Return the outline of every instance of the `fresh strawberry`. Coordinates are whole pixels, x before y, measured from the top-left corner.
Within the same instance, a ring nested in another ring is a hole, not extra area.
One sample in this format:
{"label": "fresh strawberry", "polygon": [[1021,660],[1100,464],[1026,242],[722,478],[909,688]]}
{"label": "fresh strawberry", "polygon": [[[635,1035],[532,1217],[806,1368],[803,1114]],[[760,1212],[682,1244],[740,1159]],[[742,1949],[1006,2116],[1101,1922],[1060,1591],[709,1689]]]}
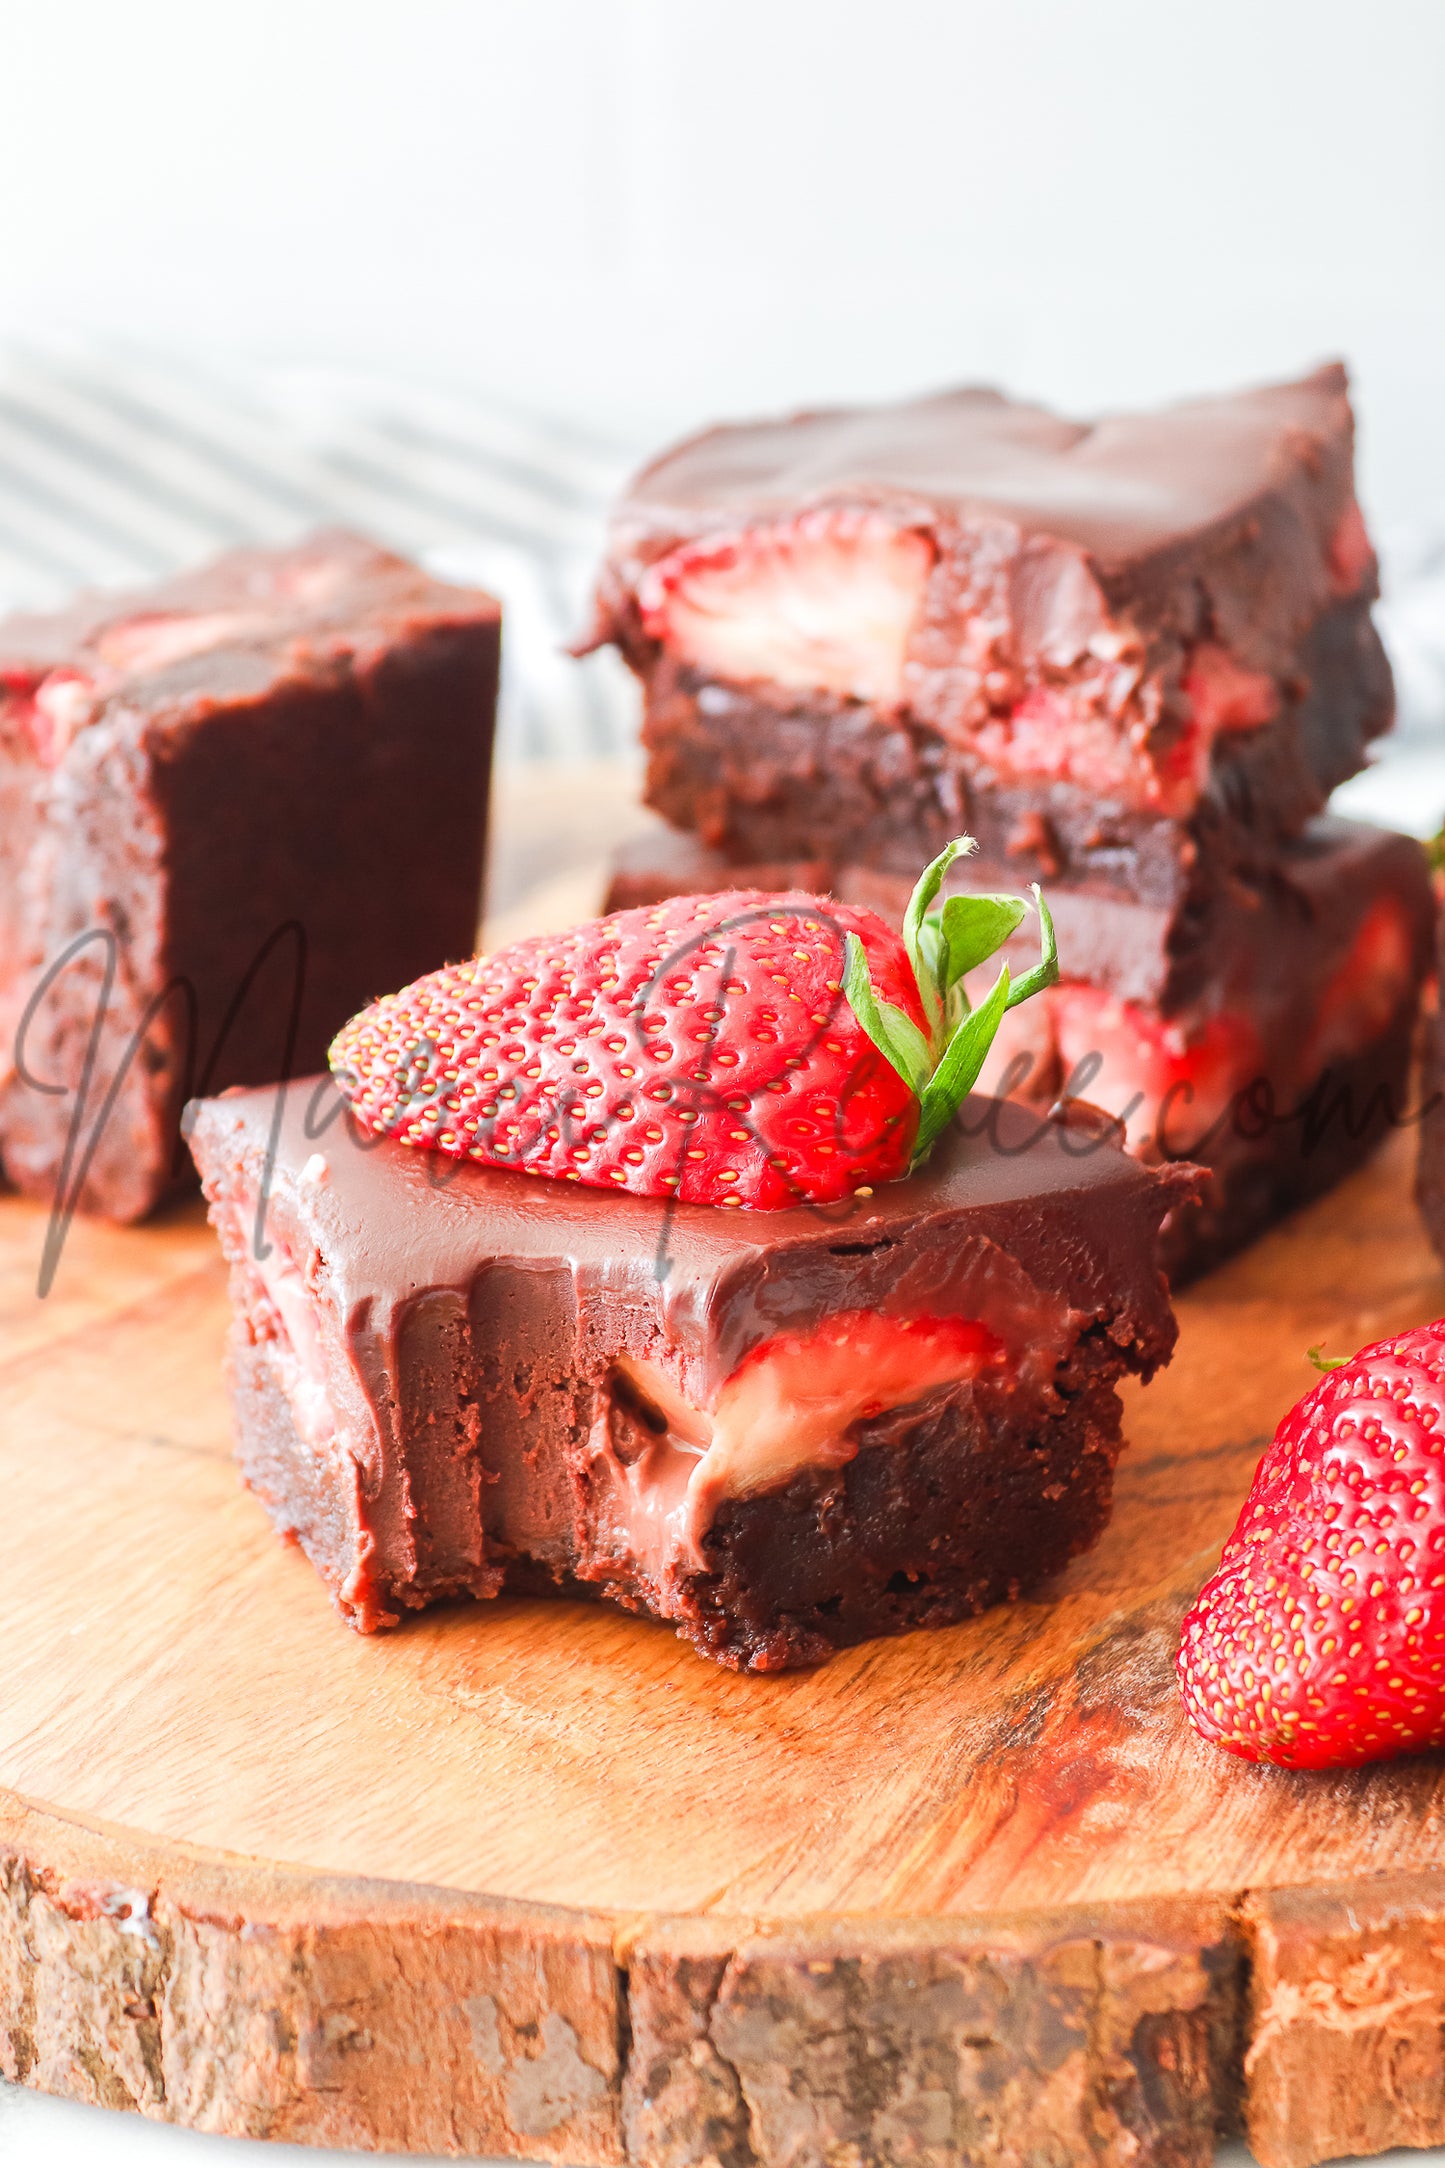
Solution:
{"label": "fresh strawberry", "polygon": [[904,1175],[925,1156],[974,1082],[1004,1011],[1057,976],[1051,924],[1041,898],[1042,962],[1015,983],[1004,966],[987,998],[973,1009],[962,979],[1013,934],[1026,908],[1019,899],[960,895],[927,915],[963,839],[936,859],[916,888],[901,939],[875,914],[802,893],[729,892],[632,909],[436,972],[370,1006],[342,1030],[331,1050],[332,1070],[359,1117],[371,1130],[457,1157],[656,1196],[755,1210],[834,1200]]}
{"label": "fresh strawberry", "polygon": [[890,705],[902,702],[905,652],[933,562],[933,546],[926,536],[875,511],[824,506],[790,518],[684,544],[647,568],[638,583],[638,600],[647,633],[684,661],[734,683],[762,680]]}
{"label": "fresh strawberry", "polygon": [[1203,1737],[1244,1758],[1302,1768],[1347,1766],[1445,1745],[1445,1319],[1365,1348],[1331,1372],[1285,1417],[1264,1457],[1220,1564],[1185,1618],[1177,1672],[1188,1716]]}

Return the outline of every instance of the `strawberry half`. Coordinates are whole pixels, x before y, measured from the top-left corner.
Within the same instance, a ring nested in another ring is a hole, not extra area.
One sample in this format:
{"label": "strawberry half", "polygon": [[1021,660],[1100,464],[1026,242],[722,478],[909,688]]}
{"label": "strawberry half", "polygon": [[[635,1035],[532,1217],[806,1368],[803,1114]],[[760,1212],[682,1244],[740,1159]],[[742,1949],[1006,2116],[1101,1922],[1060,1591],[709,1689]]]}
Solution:
{"label": "strawberry half", "polygon": [[886,706],[901,703],[908,640],[920,613],[935,551],[927,536],[872,510],[824,506],[787,519],[685,544],[646,568],[637,586],[645,631],[682,660],[735,683],[764,680],[798,689],[821,690]]}
{"label": "strawberry half", "polygon": [[986,999],[973,1008],[961,982],[1014,932],[1027,906],[1015,897],[956,896],[928,915],[962,839],[936,859],[916,888],[901,939],[876,914],[803,893],[728,892],[628,910],[432,973],[367,1008],[339,1033],[329,1056],[338,1083],[365,1127],[417,1146],[506,1168],[692,1202],[759,1209],[833,1201],[905,1174],[925,1157],[975,1080],[1005,1010],[1058,976],[1051,923],[1041,897],[1042,962],[1015,983],[1005,965]]}
{"label": "strawberry half", "polygon": [[1303,1768],[1338,1768],[1445,1745],[1445,1319],[1367,1347],[1329,1373],[1285,1418],[1264,1457],[1222,1560],[1184,1620],[1177,1670],[1187,1714],[1201,1736],[1244,1758]]}

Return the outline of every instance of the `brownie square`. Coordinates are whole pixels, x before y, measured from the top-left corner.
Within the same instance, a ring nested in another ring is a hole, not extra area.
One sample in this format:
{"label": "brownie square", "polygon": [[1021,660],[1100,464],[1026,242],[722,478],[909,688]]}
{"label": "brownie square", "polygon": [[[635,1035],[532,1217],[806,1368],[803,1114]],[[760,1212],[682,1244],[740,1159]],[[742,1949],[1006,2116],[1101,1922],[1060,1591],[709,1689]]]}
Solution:
{"label": "brownie square", "polygon": [[0,1161],[11,1185],[69,1207],[134,1221],[192,1175],[177,1123],[190,1094],[316,1068],[338,1026],[376,993],[473,948],[479,911],[499,648],[499,607],[488,595],[445,585],[358,537],[330,532],[283,551],[246,550],[147,593],[89,597],[55,616],[11,618],[0,630]]}
{"label": "brownie square", "polygon": [[668,1622],[703,1653],[733,1668],[782,1669],[875,1634],[956,1620],[1033,1585],[1095,1539],[1107,1518],[1120,1435],[1119,1376],[1149,1376],[1170,1354],[1176,1329],[1154,1253],[1161,1217],[1194,1188],[1189,1169],[1147,1170],[1087,1120],[1075,1129],[999,1102],[972,1100],[921,1173],[827,1208],[748,1212],[680,1205],[456,1161],[357,1132],[327,1078],[288,1089],[234,1092],[196,1107],[190,1137],[232,1277],[230,1363],[240,1467],[282,1532],[297,1539],[349,1621],[371,1631],[439,1599],[543,1588],[596,1595]]}
{"label": "brownie square", "polygon": [[841,409],[713,430],[666,453],[636,479],[615,515],[590,641],[614,641],[644,684],[649,803],[734,864],[826,858],[910,875],[963,829],[1017,877],[1085,883],[1171,909],[1224,868],[1256,866],[1321,808],[1394,714],[1389,668],[1370,618],[1377,567],[1353,494],[1353,428],[1344,370],[1335,364],[1301,381],[1083,425],[978,389],[874,409]]}

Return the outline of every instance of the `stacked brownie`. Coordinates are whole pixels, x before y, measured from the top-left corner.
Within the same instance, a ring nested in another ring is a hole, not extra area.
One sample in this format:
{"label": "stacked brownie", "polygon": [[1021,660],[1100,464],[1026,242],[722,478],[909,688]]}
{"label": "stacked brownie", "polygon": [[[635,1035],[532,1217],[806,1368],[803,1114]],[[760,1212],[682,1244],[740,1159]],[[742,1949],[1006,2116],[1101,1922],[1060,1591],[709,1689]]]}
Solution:
{"label": "stacked brownie", "polygon": [[133,1221],[194,1175],[179,1136],[179,1111],[191,1093],[317,1068],[334,1030],[372,995],[473,948],[479,908],[499,646],[499,607],[487,595],[447,586],[357,537],[326,533],[286,551],[243,551],[149,593],[92,597],[55,616],[14,618],[0,626],[0,1159],[7,1182],[59,1205]]}
{"label": "stacked brownie", "polygon": [[1083,1096],[1119,1118],[1137,1155],[1201,1161],[1215,1175],[1208,1200],[1176,1213],[1166,1240],[1176,1278],[1202,1268],[1362,1160],[1402,1108],[1419,986],[1429,964],[1433,902],[1422,854],[1409,840],[1320,815],[1393,716],[1390,671],[1370,616],[1377,566],[1353,492],[1353,424],[1343,369],[1332,365],[1301,381],[1084,426],[982,390],[712,431],[669,452],[640,475],[615,516],[592,642],[615,641],[644,685],[649,802],[668,823],[617,866],[613,907],[687,889],[798,884],[899,913],[920,865],[962,829],[981,847],[954,879],[987,890],[1043,882],[1058,923],[1064,983],[1026,1009],[991,1071],[992,1087],[1039,1101]]}

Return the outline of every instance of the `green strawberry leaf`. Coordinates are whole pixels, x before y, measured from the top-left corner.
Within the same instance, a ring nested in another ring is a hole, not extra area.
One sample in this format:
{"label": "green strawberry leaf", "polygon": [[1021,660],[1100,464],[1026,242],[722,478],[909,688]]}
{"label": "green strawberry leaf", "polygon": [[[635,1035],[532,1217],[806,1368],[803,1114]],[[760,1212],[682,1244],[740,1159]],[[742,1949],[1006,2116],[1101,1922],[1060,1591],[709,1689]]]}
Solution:
{"label": "green strawberry leaf", "polygon": [[914,888],[904,917],[902,936],[914,972],[925,1014],[934,1020],[941,1017],[944,987],[940,982],[938,967],[940,952],[937,933],[924,931],[930,909],[952,864],[961,855],[970,855],[978,848],[971,837],[963,836],[952,840],[924,871]]}
{"label": "green strawberry leaf", "polygon": [[879,1000],[872,986],[864,946],[857,934],[849,931],[845,943],[844,994],[861,1028],[916,1095],[922,1095],[934,1063],[927,1039],[907,1015],[892,1004]]}
{"label": "green strawberry leaf", "polygon": [[1027,904],[1019,897],[971,893],[953,895],[944,900],[939,916],[945,962],[942,977],[945,990],[994,954],[1014,933],[1026,914]]}
{"label": "green strawberry leaf", "polygon": [[1007,1005],[1010,1009],[1058,981],[1059,973],[1056,932],[1051,914],[1038,884],[1034,882],[1031,886],[1040,921],[1041,951],[1040,963],[1018,979],[1011,989]]}
{"label": "green strawberry leaf", "polygon": [[1037,883],[1032,888],[1040,923],[1040,962],[1015,980],[1005,964],[984,1002],[972,1008],[963,983],[965,976],[989,958],[1016,932],[1029,908],[1022,898],[989,894],[961,894],[948,897],[937,911],[931,910],[948,869],[959,855],[974,848],[971,838],[956,838],[929,866],[914,889],[904,921],[903,938],[925,1014],[934,1020],[926,1036],[901,1009],[880,999],[873,986],[862,941],[850,931],[845,942],[844,993],[858,1024],[919,1100],[919,1120],[911,1167],[921,1165],[977,1080],[1006,1011],[1059,980],[1057,941],[1051,914]]}
{"label": "green strawberry leaf", "polygon": [[927,1157],[937,1139],[950,1122],[977,1079],[1009,1002],[1010,974],[1005,964],[986,1000],[959,1021],[938,1064],[920,1095],[919,1123],[911,1166],[916,1169]]}

